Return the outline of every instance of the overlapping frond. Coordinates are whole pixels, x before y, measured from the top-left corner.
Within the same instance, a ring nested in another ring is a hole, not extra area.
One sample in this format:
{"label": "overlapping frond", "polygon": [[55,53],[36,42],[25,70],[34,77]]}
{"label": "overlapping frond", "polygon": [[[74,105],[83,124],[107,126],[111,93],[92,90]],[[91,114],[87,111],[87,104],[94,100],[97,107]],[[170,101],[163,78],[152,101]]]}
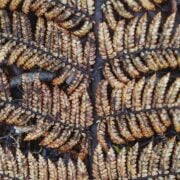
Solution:
{"label": "overlapping frond", "polygon": [[26,15],[22,13],[14,11],[12,18],[8,15],[8,12],[4,10],[0,10],[0,63],[5,64],[9,66],[14,64],[18,67],[28,70],[35,68],[43,69],[47,71],[56,72],[57,77],[54,78],[53,83],[55,85],[67,84],[68,88],[67,92],[72,93],[76,88],[84,86],[85,84],[87,85],[88,78],[90,71],[91,65],[93,65],[95,61],[95,38],[93,33],[89,33],[85,42],[86,43],[82,43],[80,39],[74,36],[67,31],[63,29],[58,27],[53,21],[48,21],[46,22],[43,18],[39,18],[36,23],[36,29],[34,34],[31,25],[31,23]]}
{"label": "overlapping frond", "polygon": [[[179,100],[180,82],[180,77],[173,75],[173,73],[167,73],[163,75],[157,74],[152,75],[148,77],[143,77],[138,80],[139,81],[132,80],[130,81],[125,85],[121,87],[114,88],[112,89],[111,98],[112,99],[108,100],[108,93],[107,89],[108,83],[107,81],[102,81],[99,86],[97,91],[97,108],[99,107],[103,108],[104,111],[100,110],[100,113],[98,110],[98,114],[102,116],[103,115],[107,115],[112,113],[113,112],[117,112],[120,110],[125,111],[123,110],[130,109],[133,111],[141,111],[147,109],[159,108],[168,107],[179,106],[180,104]],[[107,108],[106,105],[106,101],[107,103]]]}
{"label": "overlapping frond", "polygon": [[81,159],[76,160],[78,161],[74,161],[70,158],[71,157],[67,158],[60,157],[57,162],[53,162],[49,159],[45,158],[41,155],[40,156],[39,154],[37,159],[30,151],[26,156],[19,148],[16,148],[14,155],[11,150],[6,147],[4,148],[0,147],[1,158],[0,159],[0,170],[1,174],[0,175],[1,179],[22,179],[46,180],[44,179],[55,180],[60,179],[64,180],[68,179],[72,179],[72,173],[73,175],[73,179],[81,180],[82,179],[86,180],[90,178],[89,177],[86,167],[84,163]]}
{"label": "overlapping frond", "polygon": [[157,9],[159,5],[166,1],[167,0],[107,0],[103,5],[102,9],[103,9],[104,16],[105,16],[110,26],[112,24],[111,28],[114,29],[115,25],[113,23],[115,19],[116,14],[118,14],[118,16],[129,19],[134,17],[137,15],[135,14],[142,13],[148,11],[153,11]]}
{"label": "overlapping frond", "polygon": [[[180,179],[180,146],[179,142],[180,122],[180,78],[179,74],[180,60],[179,54],[180,40],[180,30],[177,1],[155,0],[108,0],[104,1],[86,0],[0,0],[0,123],[3,127],[0,140],[8,144],[15,141],[18,148],[10,149],[0,144],[0,179],[6,180],[11,179],[74,180],[101,179],[105,180],[130,179]],[[33,149],[42,149],[39,153],[44,155],[33,155],[28,148]],[[55,162],[52,160],[59,157],[59,161]],[[9,134],[5,134],[6,128]],[[20,148],[25,150],[21,152]]]}
{"label": "overlapping frond", "polygon": [[159,76],[155,74],[149,77],[142,77],[137,81],[133,80],[129,81],[126,85],[122,85],[118,87],[114,88],[110,91],[108,81],[102,80],[97,88],[96,97],[96,110],[101,120],[99,124],[98,123],[97,137],[99,141],[105,149],[107,149],[106,140],[107,137],[104,137],[108,134],[113,143],[119,144],[124,143],[128,141],[133,141],[137,139],[146,137],[150,137],[155,134],[163,134],[171,124],[177,132],[180,132],[180,125],[179,121],[180,119],[179,115],[180,111],[180,98],[179,94],[180,90],[180,77],[174,77],[173,74],[167,73],[167,74]]}
{"label": "overlapping frond", "polygon": [[180,147],[180,143],[174,137],[166,141],[168,142],[160,142],[156,143],[152,141],[147,144],[146,146],[142,147],[137,143],[131,147],[127,147],[119,148],[118,153],[111,147],[106,154],[104,153],[100,144],[98,144],[94,152],[93,159],[93,175],[94,179],[142,179],[140,178],[149,179],[178,179],[180,173],[179,168]]}
{"label": "overlapping frond", "polygon": [[[57,24],[52,21],[46,21],[42,18],[39,18],[36,23],[36,30],[34,35],[32,32],[31,23],[29,19],[25,14],[14,11],[12,19],[8,15],[7,11],[3,10],[0,10],[0,35],[1,39],[0,44],[0,63],[7,63],[8,65],[15,64],[19,67],[26,69],[30,69],[36,66],[42,69],[50,71],[55,71],[63,68],[67,66],[70,71],[84,71],[88,69],[88,67],[94,63],[95,55],[95,42],[93,33],[90,33],[84,46],[79,38],[72,35],[67,31],[63,29],[58,27]],[[90,54],[87,54],[87,50],[91,52]]]}
{"label": "overlapping frond", "polygon": [[106,78],[110,81],[114,79],[118,82],[127,83],[130,79],[138,78],[145,74],[152,72],[156,72],[162,70],[170,68],[173,69],[178,68],[180,64],[179,57],[179,52],[178,52],[180,39],[179,41],[180,27],[178,23],[175,27],[175,18],[176,14],[171,14],[166,20],[162,27],[161,24],[162,22],[161,13],[158,13],[150,22],[146,14],[141,17],[136,17],[131,20],[127,23],[123,20],[119,21],[115,30],[111,38],[108,26],[104,21],[99,27],[99,50],[102,58],[108,61],[105,65],[103,71]]}
{"label": "overlapping frond", "polygon": [[93,25],[93,21],[91,17],[94,13],[94,0],[88,0],[84,1],[80,0],[76,1],[66,0],[60,1],[38,0],[1,0],[0,3],[0,8],[6,8],[8,7],[11,11],[15,11],[21,9],[22,13],[28,14],[29,12],[33,12],[36,16],[40,17],[44,17],[48,20],[52,20],[56,22],[58,26],[62,27],[62,28],[70,30],[74,35],[79,36],[81,37],[85,35],[91,30]]}
{"label": "overlapping frond", "polygon": [[90,98],[85,87],[79,92],[75,92],[68,96],[64,91],[55,86],[51,89],[45,84],[41,82],[38,77],[33,80],[35,81],[28,80],[32,77],[22,76],[22,88],[21,86],[22,95],[20,98],[12,97],[11,90],[7,79],[5,74],[1,70],[0,75],[0,100],[1,104],[0,113],[0,122],[3,123],[15,125],[18,127],[25,127],[32,124],[32,128],[27,132],[25,139],[26,141],[30,141],[42,137],[41,145],[46,146],[51,148],[55,148],[61,151],[68,151],[72,149],[75,145],[85,146],[88,142],[88,138],[87,134],[88,128],[93,122],[92,111],[92,107]]}

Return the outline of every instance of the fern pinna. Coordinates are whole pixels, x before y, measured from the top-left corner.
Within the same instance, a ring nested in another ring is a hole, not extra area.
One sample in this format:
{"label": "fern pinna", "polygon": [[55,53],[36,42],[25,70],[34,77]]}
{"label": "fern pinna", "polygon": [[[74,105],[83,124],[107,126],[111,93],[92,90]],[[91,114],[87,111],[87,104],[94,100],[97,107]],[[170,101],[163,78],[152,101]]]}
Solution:
{"label": "fern pinna", "polygon": [[[154,179],[158,178],[165,179],[169,178],[172,179],[178,179],[180,174],[179,169],[179,152],[180,145],[176,137],[171,137],[164,142],[162,141],[158,142],[152,141],[143,146],[137,143],[130,147],[110,147],[107,153],[104,152],[100,144],[97,145],[93,154],[93,167],[92,172],[94,179],[137,179],[148,178]],[[61,156],[56,162],[52,162],[48,157],[48,159],[39,154],[37,159],[31,152],[25,154],[17,147],[13,151],[5,146],[1,146],[0,149],[1,156],[0,161],[0,177],[7,179],[50,179],[55,180],[60,179],[64,180],[69,179],[86,180],[91,178],[88,172],[85,164],[82,160],[78,158],[77,161],[72,160],[69,156]]]}
{"label": "fern pinna", "polygon": [[107,132],[109,136],[113,143],[120,144],[124,143],[128,141],[134,141],[138,139],[146,137],[147,138],[152,136],[155,134],[163,134],[167,130],[169,126],[173,126],[176,132],[180,132],[179,114],[180,100],[179,92],[180,90],[180,78],[175,76],[173,78],[173,74],[167,73],[167,74],[159,76],[155,74],[145,78],[145,76],[137,81],[134,80],[130,81],[125,85],[118,88],[113,88],[110,96],[109,97],[108,86],[109,86],[108,81],[102,81],[97,89],[96,100],[96,109],[100,118],[100,122],[98,124],[97,137],[99,141],[106,150],[107,148]]}
{"label": "fern pinna", "polygon": [[117,86],[121,83],[127,83],[129,80],[140,77],[148,73],[156,72],[162,70],[169,69],[167,68],[175,69],[179,67],[179,55],[178,51],[179,45],[180,39],[179,41],[180,26],[175,24],[175,18],[176,14],[172,14],[167,18],[162,27],[161,24],[161,13],[157,13],[149,23],[149,21],[146,14],[141,17],[136,17],[130,20],[127,24],[125,20],[119,21],[111,39],[106,22],[100,23],[99,32],[99,50],[102,58],[109,62],[105,66],[103,70],[104,75],[108,81],[113,85],[111,86]]}
{"label": "fern pinna", "polygon": [[56,180],[60,179],[63,180],[70,179],[85,180],[89,179],[89,176],[86,167],[84,163],[81,159],[77,159],[77,161],[72,160],[70,157],[60,157],[56,162],[52,162],[51,160],[46,158],[39,154],[37,159],[31,152],[28,152],[28,154],[25,154],[17,147],[14,152],[10,149],[5,146],[6,147],[0,147],[1,158],[0,159],[0,177],[4,179],[22,180],[26,179],[43,180],[47,179]]}
{"label": "fern pinna", "polygon": [[81,40],[73,35],[67,31],[63,29],[58,27],[57,24],[52,21],[46,21],[42,18],[37,18],[36,29],[35,34],[32,33],[31,23],[26,15],[22,13],[18,12],[13,12],[12,19],[8,16],[8,12],[4,10],[0,10],[0,35],[1,39],[0,44],[0,63],[8,65],[16,64],[17,67],[21,67],[26,70],[34,68],[39,68],[47,71],[56,72],[57,76],[54,81],[55,85],[60,85],[64,83],[71,85],[68,90],[70,93],[77,87],[81,84],[88,79],[89,73],[91,66],[94,62],[95,56],[95,42],[93,32],[88,35],[86,43],[82,46]]}
{"label": "fern pinna", "polygon": [[116,148],[116,150],[113,149],[113,147],[109,148],[108,152],[104,153],[102,148],[100,144],[98,144],[94,152],[93,159],[93,175],[94,179],[124,179],[122,180],[131,179],[178,179],[180,175],[179,167],[180,145],[178,141],[176,141],[176,136],[167,140],[167,142],[162,142],[156,143],[152,141],[147,144],[143,147],[142,147],[137,143],[131,147]]}
{"label": "fern pinna", "polygon": [[[93,64],[94,58],[94,54],[90,52],[91,57],[88,58],[87,51],[93,51],[95,46],[93,41],[94,37],[92,32],[89,36],[91,40],[91,45],[89,40],[83,48],[80,39],[62,28],[58,27],[57,24],[52,21],[47,21],[43,18],[38,18],[36,24],[35,28],[36,30],[34,35],[32,32],[31,23],[28,17],[24,14],[20,12],[15,11],[12,15],[12,19],[8,16],[8,12],[4,10],[0,10],[1,29],[0,33],[1,37],[1,62],[5,59],[7,59],[7,63],[10,64],[16,63],[18,67],[22,67],[26,69],[29,69],[37,65],[41,68],[51,71],[55,71],[68,64],[70,67],[71,63],[76,67],[82,68],[86,69],[88,65]],[[24,52],[26,49],[26,53]]]}
{"label": "fern pinna", "polygon": [[[105,62],[103,69],[104,80],[100,82],[96,92],[96,108],[99,118],[97,132],[97,139],[104,149],[107,150],[107,139],[109,138],[113,143],[120,144],[146,137],[150,137],[156,134],[162,134],[166,132],[169,126],[173,126],[175,131],[179,133],[179,98],[180,100],[179,91],[180,85],[178,72],[179,66],[179,36],[180,30],[179,25],[176,21],[176,14],[174,13],[162,20],[162,15],[159,11],[153,18],[149,17],[147,13],[141,16],[134,17],[127,21],[126,19],[119,20],[114,30],[110,30],[110,25],[103,21],[99,26],[99,51],[102,58]],[[110,136],[107,137],[107,132]]]}
{"label": "fern pinna", "polygon": [[7,8],[13,11],[19,10],[20,8],[23,13],[28,14],[29,12],[33,12],[36,16],[40,17],[44,16],[47,20],[51,21],[52,20],[56,22],[58,26],[60,26],[68,30],[72,31],[73,34],[80,37],[85,35],[91,30],[93,25],[93,21],[91,17],[94,13],[94,0],[77,1],[77,2],[69,0],[62,0],[54,1],[56,0],[51,1],[45,0],[1,0],[0,3],[0,8]]}
{"label": "fern pinna", "polygon": [[37,75],[32,82],[27,75],[22,76],[21,81],[22,95],[20,99],[13,98],[11,93],[11,89],[7,78],[4,72],[1,70],[1,78],[0,85],[1,83],[0,96],[1,105],[0,116],[0,122],[15,125],[18,127],[26,127],[30,121],[35,120],[35,123],[32,127],[27,133],[25,140],[27,141],[34,140],[40,137],[44,137],[40,144],[47,147],[51,148],[55,148],[61,151],[67,151],[71,150],[75,145],[80,147],[79,155],[83,157],[84,148],[88,147],[89,140],[88,127],[92,125],[93,122],[91,101],[87,92],[86,86],[82,89],[83,97],[78,91],[68,96],[63,90],[61,90],[55,85],[52,90],[45,84],[41,82]]}
{"label": "fern pinna", "polygon": [[[12,141],[18,145],[13,151],[3,145],[0,149],[0,179],[55,179],[115,179],[179,179],[179,143],[180,121],[180,81],[179,72],[180,60],[179,56],[180,34],[178,4],[176,0],[89,0],[0,0],[0,130],[0,141],[9,146]],[[40,156],[32,155],[35,149],[40,149]],[[56,155],[61,158],[58,163],[53,161]],[[52,158],[47,155],[52,153]]]}
{"label": "fern pinna", "polygon": [[161,9],[159,7],[159,5],[161,5],[167,0],[151,0],[153,1],[147,0],[106,0],[103,5],[102,7],[103,11],[103,14],[108,23],[110,27],[110,28],[114,29],[116,27],[118,19],[122,18],[129,19],[135,17],[139,13],[143,14],[142,13],[149,11],[153,11],[157,9]]}

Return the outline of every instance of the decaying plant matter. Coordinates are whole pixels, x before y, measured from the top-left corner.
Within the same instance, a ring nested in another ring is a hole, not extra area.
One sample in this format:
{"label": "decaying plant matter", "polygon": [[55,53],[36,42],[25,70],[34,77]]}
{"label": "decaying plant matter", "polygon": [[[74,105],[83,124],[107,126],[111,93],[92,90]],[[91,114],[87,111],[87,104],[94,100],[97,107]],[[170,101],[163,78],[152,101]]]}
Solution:
{"label": "decaying plant matter", "polygon": [[127,83],[130,79],[138,78],[145,74],[152,72],[156,72],[162,70],[168,69],[169,68],[173,69],[178,68],[180,64],[179,59],[179,54],[178,49],[180,45],[180,34],[180,28],[179,24],[175,26],[175,18],[176,14],[172,14],[167,18],[162,27],[161,24],[161,12],[154,16],[150,23],[146,14],[142,16],[131,19],[127,24],[125,20],[120,20],[117,25],[116,29],[114,31],[112,39],[108,29],[108,25],[104,22],[100,24],[99,31],[99,50],[102,58],[108,61],[105,66],[103,72],[105,77],[113,86],[117,86],[121,83]]}
{"label": "decaying plant matter", "polygon": [[122,87],[112,89],[111,98],[112,99],[108,100],[108,95],[109,93],[107,89],[108,87],[108,81],[102,81],[97,89],[97,111],[100,116],[112,114],[114,112],[118,112],[119,110],[124,111],[130,109],[133,111],[139,111],[151,109],[167,107],[167,108],[178,107],[180,104],[179,94],[180,88],[180,78],[172,74],[174,73],[166,73],[162,75],[160,74],[154,74],[147,77],[143,77],[136,81],[134,79],[130,81],[125,85],[120,86]]}
{"label": "decaying plant matter", "polygon": [[[93,21],[91,17],[94,13],[94,0],[85,0],[87,1],[82,0],[78,2],[67,0],[60,1],[62,0],[60,0],[55,2],[46,0],[1,0],[0,3],[0,8],[4,8],[8,7],[11,11],[14,11],[19,9],[26,14],[30,12],[33,12],[36,16],[40,17],[44,16],[47,20],[51,21],[52,19],[59,26],[64,28],[65,29],[72,31],[73,34],[80,37],[85,35],[91,30],[93,25]],[[73,8],[76,7],[78,8]]]}
{"label": "decaying plant matter", "polygon": [[26,179],[43,180],[48,179],[52,180],[63,179],[61,180],[71,179],[84,180],[89,179],[89,176],[86,167],[84,163],[81,159],[76,160],[78,161],[73,161],[70,157],[68,158],[59,158],[58,162],[53,162],[49,159],[47,159],[40,155],[38,155],[38,158],[35,158],[33,154],[30,152],[26,155],[22,153],[22,151],[18,148],[16,148],[14,155],[11,150],[6,147],[2,148],[3,147],[0,147],[0,151],[1,155],[0,160],[0,177],[4,179],[15,179],[22,180]]}
{"label": "decaying plant matter", "polygon": [[174,137],[164,142],[155,143],[152,141],[142,148],[138,143],[131,147],[120,148],[118,153],[111,147],[106,154],[104,153],[100,144],[98,144],[94,152],[93,159],[93,173],[94,179],[114,179],[112,180],[121,179],[125,180],[128,179],[138,179],[142,178],[153,179],[178,179],[180,175],[179,167],[180,163],[179,161],[180,151],[180,146],[179,142],[175,140],[175,137]]}
{"label": "decaying plant matter", "polygon": [[128,0],[106,0],[103,6],[103,12],[105,17],[110,25],[112,25],[111,28],[114,29],[114,28],[117,23],[115,16],[116,13],[121,17],[129,19],[129,18],[133,18],[137,13],[142,13],[145,11],[152,11],[158,8],[159,4],[160,4],[166,1],[166,0]]}
{"label": "decaying plant matter", "polygon": [[[121,144],[146,137],[147,138],[157,134],[164,134],[171,125],[177,133],[180,131],[179,116],[180,84],[179,77],[175,72],[178,71],[180,64],[179,50],[180,44],[179,36],[180,32],[180,27],[178,22],[176,22],[176,13],[173,13],[164,19],[161,12],[155,13],[152,17],[147,12],[140,16],[130,17],[129,15],[130,20],[121,19],[116,22],[115,17],[111,16],[114,13],[109,0],[104,7],[104,12],[106,17],[106,21],[100,23],[98,32],[99,40],[99,51],[102,58],[105,62],[103,69],[104,80],[99,83],[96,93],[96,110],[99,116],[97,131],[97,138],[104,150],[108,151],[108,142],[109,138],[114,144]],[[132,11],[136,7],[140,8],[139,4],[134,1],[124,1]],[[116,10],[120,1],[113,1],[112,5],[116,3]],[[126,12],[121,9],[121,13]],[[150,1],[142,1],[145,3]],[[174,76],[172,73],[174,71]]]}
{"label": "decaying plant matter", "polygon": [[34,35],[31,25],[32,24],[29,19],[26,15],[20,12],[15,11],[12,15],[12,20],[6,10],[0,10],[0,38],[1,36],[0,45],[0,63],[5,64],[9,66],[13,64],[26,70],[29,70],[37,67],[44,70],[52,72],[58,71],[57,76],[54,80],[52,84],[60,85],[64,83],[70,86],[67,93],[71,93],[79,86],[83,86],[88,80],[89,72],[91,67],[94,63],[95,59],[95,38],[93,32],[88,34],[87,40],[83,45],[79,38],[73,35],[67,31],[57,26],[57,24],[52,21],[47,21],[42,18],[38,18],[35,26],[36,30]]}
{"label": "decaying plant matter", "polygon": [[[0,23],[1,21],[0,35],[1,39],[0,44],[0,62],[9,64],[7,65],[15,64],[19,67],[26,69],[30,69],[36,66],[42,69],[50,71],[55,71],[60,70],[67,67],[66,72],[62,72],[62,76],[68,76],[64,74],[70,74],[69,77],[74,71],[74,74],[79,74],[83,71],[87,70],[94,63],[95,53],[95,44],[94,37],[93,33],[90,33],[84,46],[84,48],[79,38],[72,35],[67,31],[63,29],[58,27],[57,24],[52,21],[46,21],[42,18],[38,18],[36,25],[36,29],[35,34],[32,33],[32,29],[31,24],[28,17],[22,13],[14,11],[12,19],[8,16],[8,12],[4,10],[0,10]],[[87,53],[89,50],[89,54]],[[91,39],[91,41],[88,40]]]}
{"label": "decaying plant matter", "polygon": [[5,74],[1,69],[0,84],[0,100],[1,104],[0,117],[0,122],[11,124],[18,126],[26,127],[31,120],[34,119],[35,123],[30,131],[28,131],[25,140],[27,141],[34,140],[40,137],[44,137],[42,141],[41,140],[41,145],[46,146],[50,148],[56,148],[61,151],[67,151],[71,150],[74,146],[78,145],[84,147],[88,142],[88,138],[87,134],[88,128],[93,123],[92,112],[92,107],[91,102],[85,86],[82,90],[83,96],[79,92],[75,92],[69,96],[62,90],[55,86],[51,89],[45,84],[40,82],[38,75],[33,82],[29,81],[26,75],[22,76],[22,97],[18,99],[12,97],[10,88],[8,80]]}
{"label": "decaying plant matter", "polygon": [[162,76],[158,76],[155,74],[149,77],[143,77],[137,81],[133,80],[128,82],[127,85],[123,85],[119,88],[113,88],[110,96],[109,97],[110,92],[108,92],[108,81],[101,81],[97,89],[96,98],[96,109],[100,119],[97,130],[97,138],[99,142],[106,151],[107,149],[107,144],[106,140],[108,134],[113,143],[120,144],[130,141],[134,141],[138,139],[146,137],[147,138],[152,136],[155,134],[163,134],[167,129],[172,124],[176,132],[180,132],[180,125],[179,121],[180,109],[180,98],[179,94],[180,90],[180,77],[173,77],[173,75],[169,73]]}
{"label": "decaying plant matter", "polygon": [[176,0],[70,0],[0,0],[0,155],[0,179],[4,180],[13,179],[42,179],[50,180],[65,179],[69,180],[102,179],[112,180],[121,179],[180,179],[179,163],[180,153],[179,141],[180,125],[180,78],[179,74],[180,60],[179,54],[180,42],[179,8]]}

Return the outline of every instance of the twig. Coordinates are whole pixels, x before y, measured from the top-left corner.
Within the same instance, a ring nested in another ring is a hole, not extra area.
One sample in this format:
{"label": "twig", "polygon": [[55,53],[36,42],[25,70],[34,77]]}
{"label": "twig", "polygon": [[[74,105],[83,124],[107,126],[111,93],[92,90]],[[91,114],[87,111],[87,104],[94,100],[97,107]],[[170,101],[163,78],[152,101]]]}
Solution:
{"label": "twig", "polygon": [[170,12],[172,13],[176,13],[177,11],[177,0],[170,0],[171,8]]}

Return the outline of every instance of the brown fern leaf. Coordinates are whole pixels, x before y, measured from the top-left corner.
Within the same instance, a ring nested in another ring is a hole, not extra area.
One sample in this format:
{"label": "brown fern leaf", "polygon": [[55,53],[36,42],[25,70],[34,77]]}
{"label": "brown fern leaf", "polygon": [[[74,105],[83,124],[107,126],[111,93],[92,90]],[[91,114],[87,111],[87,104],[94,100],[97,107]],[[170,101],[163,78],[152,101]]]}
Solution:
{"label": "brown fern leaf", "polygon": [[133,80],[126,85],[122,87],[118,88],[113,88],[110,97],[108,89],[108,82],[103,80],[100,83],[97,89],[96,96],[96,110],[100,118],[97,129],[97,138],[102,147],[107,150],[108,146],[106,144],[107,140],[106,134],[108,133],[110,138],[112,142],[118,144],[122,144],[128,141],[133,141],[145,137],[150,137],[155,134],[162,134],[166,131],[169,126],[173,125],[176,132],[180,132],[179,115],[180,110],[179,109],[180,105],[179,103],[180,81],[180,77],[174,77],[169,73],[162,76],[153,75],[149,77],[144,77],[137,81]]}
{"label": "brown fern leaf", "polygon": [[44,157],[40,155],[36,159],[34,156],[30,151],[27,155],[23,154],[21,150],[17,147],[14,154],[6,147],[4,148],[3,149],[1,145],[0,149],[1,155],[0,162],[0,170],[1,174],[0,177],[1,177],[6,180],[6,177],[10,179],[37,179],[41,180],[50,179],[54,180],[61,179],[72,179],[68,177],[69,173],[74,172],[74,173],[73,179],[79,179],[77,180],[84,179],[89,179],[89,175],[87,171],[86,167],[84,163],[80,158],[76,161],[71,160],[71,158],[67,159],[63,158],[59,158],[58,162],[53,162],[49,159],[45,159]]}
{"label": "brown fern leaf", "polygon": [[106,165],[105,158],[103,154],[102,147],[101,148],[100,144],[98,144],[94,152],[93,159],[93,165],[92,172],[95,179],[108,179],[108,171]]}
{"label": "brown fern leaf", "polygon": [[81,91],[88,82],[88,76],[90,69],[91,65],[93,65],[95,61],[95,38],[93,33],[89,33],[87,37],[87,41],[82,44],[81,40],[71,34],[67,31],[63,29],[58,27],[54,22],[50,21],[46,22],[42,17],[37,20],[35,34],[32,34],[31,23],[26,15],[15,11],[13,15],[12,21],[8,14],[6,10],[0,10],[0,35],[1,39],[0,44],[0,63],[8,65],[16,64],[18,68],[19,66],[26,70],[39,67],[38,68],[53,72],[56,72],[53,82],[54,85],[60,85],[64,83],[68,85],[68,89],[67,91],[70,95],[74,90]]}
{"label": "brown fern leaf", "polygon": [[116,179],[118,178],[117,169],[116,156],[113,149],[111,147],[110,150],[108,152],[106,160],[106,165],[108,172],[109,179]]}
{"label": "brown fern leaf", "polygon": [[41,145],[46,146],[51,148],[55,148],[61,151],[69,151],[75,146],[79,144],[84,141],[83,139],[88,137],[86,133],[89,126],[91,126],[93,122],[92,111],[92,107],[90,99],[86,89],[83,90],[83,95],[75,92],[69,96],[62,90],[60,90],[57,86],[53,87],[52,92],[47,85],[40,82],[38,78],[39,77],[35,78],[34,82],[30,82],[26,76],[22,76],[22,95],[21,100],[17,100],[16,98],[12,98],[8,81],[5,74],[1,71],[0,82],[1,86],[0,93],[0,100],[1,104],[0,113],[1,115],[0,122],[3,123],[15,125],[20,129],[22,127],[27,127],[27,123],[29,124],[33,118],[37,121],[33,126],[27,133],[25,140],[30,141],[36,139],[40,137],[44,137],[41,142]]}
{"label": "brown fern leaf", "polygon": [[113,82],[117,84],[118,82],[123,83],[127,83],[130,79],[138,78],[145,74],[152,72],[155,72],[169,68],[174,69],[179,67],[179,55],[178,50],[180,46],[179,42],[180,42],[179,38],[180,28],[179,24],[175,26],[175,18],[176,14],[171,14],[165,21],[163,26],[161,26],[162,21],[161,18],[161,13],[159,13],[149,22],[146,14],[141,17],[136,17],[132,19],[127,23],[123,20],[117,21],[117,26],[113,33],[113,37],[111,38],[107,24],[104,21],[99,27],[99,50],[102,58],[109,62],[105,64],[103,71],[104,75],[111,83]]}
{"label": "brown fern leaf", "polygon": [[[149,11],[153,11],[158,8],[159,5],[166,1],[167,0],[151,0],[153,1],[147,0],[111,0],[107,0],[103,5],[102,10],[103,8],[103,12],[107,20],[109,25],[115,20],[115,12],[117,12],[118,16],[129,19],[134,17],[135,16],[140,12]],[[113,26],[109,26],[113,29],[114,29],[115,25],[114,23]]]}
{"label": "brown fern leaf", "polygon": [[1,0],[0,3],[0,8],[3,9],[8,7],[11,11],[15,11],[21,9],[22,13],[28,14],[29,12],[33,12],[37,17],[41,17],[43,16],[48,20],[56,22],[58,26],[62,27],[62,28],[70,30],[74,35],[81,37],[85,35],[91,30],[93,25],[93,21],[91,17],[94,13],[94,0],[85,0],[87,1],[82,0],[77,2],[69,0],[59,1],[37,0]]}
{"label": "brown fern leaf", "polygon": [[12,88],[15,87],[20,86],[22,82],[22,78],[25,77],[26,77],[26,79],[27,83],[31,83],[35,81],[34,80],[38,78],[40,81],[45,82],[45,81],[50,82],[55,86],[61,85],[65,88],[64,89],[69,95],[73,93],[79,94],[83,92],[89,85],[89,78],[86,77],[88,76],[80,76],[79,80],[78,78],[79,76],[79,72],[77,71],[74,72],[69,76],[64,77],[63,74],[61,77],[61,72],[59,73],[55,72],[40,71],[42,72],[33,72],[23,73],[10,79],[10,85]]}
{"label": "brown fern leaf", "polygon": [[[119,152],[115,152],[111,147],[107,153],[103,153],[101,146],[98,144],[94,152],[93,159],[93,175],[94,179],[98,179],[102,176],[99,175],[104,171],[108,172],[108,176],[105,179],[135,179],[147,178],[148,179],[165,179],[167,178],[178,179],[179,171],[177,161],[180,156],[180,151],[178,151],[179,147],[179,143],[176,139],[176,137],[172,138],[163,143],[161,142],[156,143],[152,141],[142,148],[138,143],[131,147],[123,147],[122,149],[117,147]],[[104,164],[108,164],[109,167],[112,163],[114,168],[109,171],[108,167],[104,167],[102,172],[102,165],[106,165]],[[171,164],[175,164],[172,168]],[[111,159],[111,162],[108,160]],[[174,157],[176,157],[174,161]],[[176,156],[173,155],[176,154]],[[118,172],[118,177],[117,175]]]}
{"label": "brown fern leaf", "polygon": [[110,33],[109,33],[107,24],[104,22],[105,23],[101,23],[99,26],[99,32],[98,30],[99,39],[98,37],[99,43],[99,51],[101,55],[102,58],[105,59],[112,59],[115,55],[113,51],[114,51],[113,49],[113,45],[111,40],[110,37]]}
{"label": "brown fern leaf", "polygon": [[[62,7],[67,8],[74,11],[77,10],[75,11],[81,10],[90,15],[94,14],[94,3],[92,0],[88,2],[89,1],[82,1],[80,0],[75,2],[72,0],[57,0],[55,4],[55,2],[56,1],[40,0],[41,1],[33,0],[24,0],[26,1],[18,0],[6,0],[4,1],[0,1],[1,2],[0,4],[1,4],[0,8],[4,8],[9,7],[10,10],[14,11],[21,8],[22,10],[22,12],[27,13],[31,10],[35,9],[37,10],[37,14],[42,15],[46,13],[46,11],[48,12],[50,11],[52,15],[53,13],[51,12],[56,12],[57,14],[58,16],[58,12],[55,11],[55,5],[57,3],[60,6],[64,6]],[[58,7],[60,8],[59,13],[64,10],[63,9],[63,8]],[[41,8],[41,12],[39,12],[40,10]],[[76,8],[78,9],[75,9]]]}
{"label": "brown fern leaf", "polygon": [[167,107],[171,108],[172,107],[178,107],[179,105],[180,78],[172,73],[166,73],[162,75],[160,74],[155,74],[145,77],[138,79],[137,81],[133,80],[130,81],[125,85],[113,88],[112,89],[110,100],[108,95],[109,93],[108,89],[109,85],[108,81],[102,80],[99,84],[96,93],[96,110],[99,116],[107,116],[116,112],[116,113],[123,110],[130,109],[133,111],[141,111],[147,109],[160,108]]}
{"label": "brown fern leaf", "polygon": [[[8,12],[4,10],[0,10],[0,35],[1,39],[0,44],[0,63],[5,63],[8,65],[15,64],[19,67],[28,70],[32,68],[38,67],[45,70],[53,72],[59,70],[60,70],[62,78],[58,82],[56,81],[57,84],[61,84],[63,80],[67,80],[70,84],[73,75],[77,79],[84,74],[81,73],[87,74],[86,70],[87,71],[94,62],[95,58],[95,40],[93,33],[89,34],[84,46],[79,38],[74,36],[67,31],[57,26],[57,24],[52,21],[46,21],[42,18],[38,18],[36,25],[36,32],[32,34],[31,23],[28,17],[24,14],[17,11],[13,12],[12,18],[8,16]],[[91,54],[86,54],[88,50]]]}

